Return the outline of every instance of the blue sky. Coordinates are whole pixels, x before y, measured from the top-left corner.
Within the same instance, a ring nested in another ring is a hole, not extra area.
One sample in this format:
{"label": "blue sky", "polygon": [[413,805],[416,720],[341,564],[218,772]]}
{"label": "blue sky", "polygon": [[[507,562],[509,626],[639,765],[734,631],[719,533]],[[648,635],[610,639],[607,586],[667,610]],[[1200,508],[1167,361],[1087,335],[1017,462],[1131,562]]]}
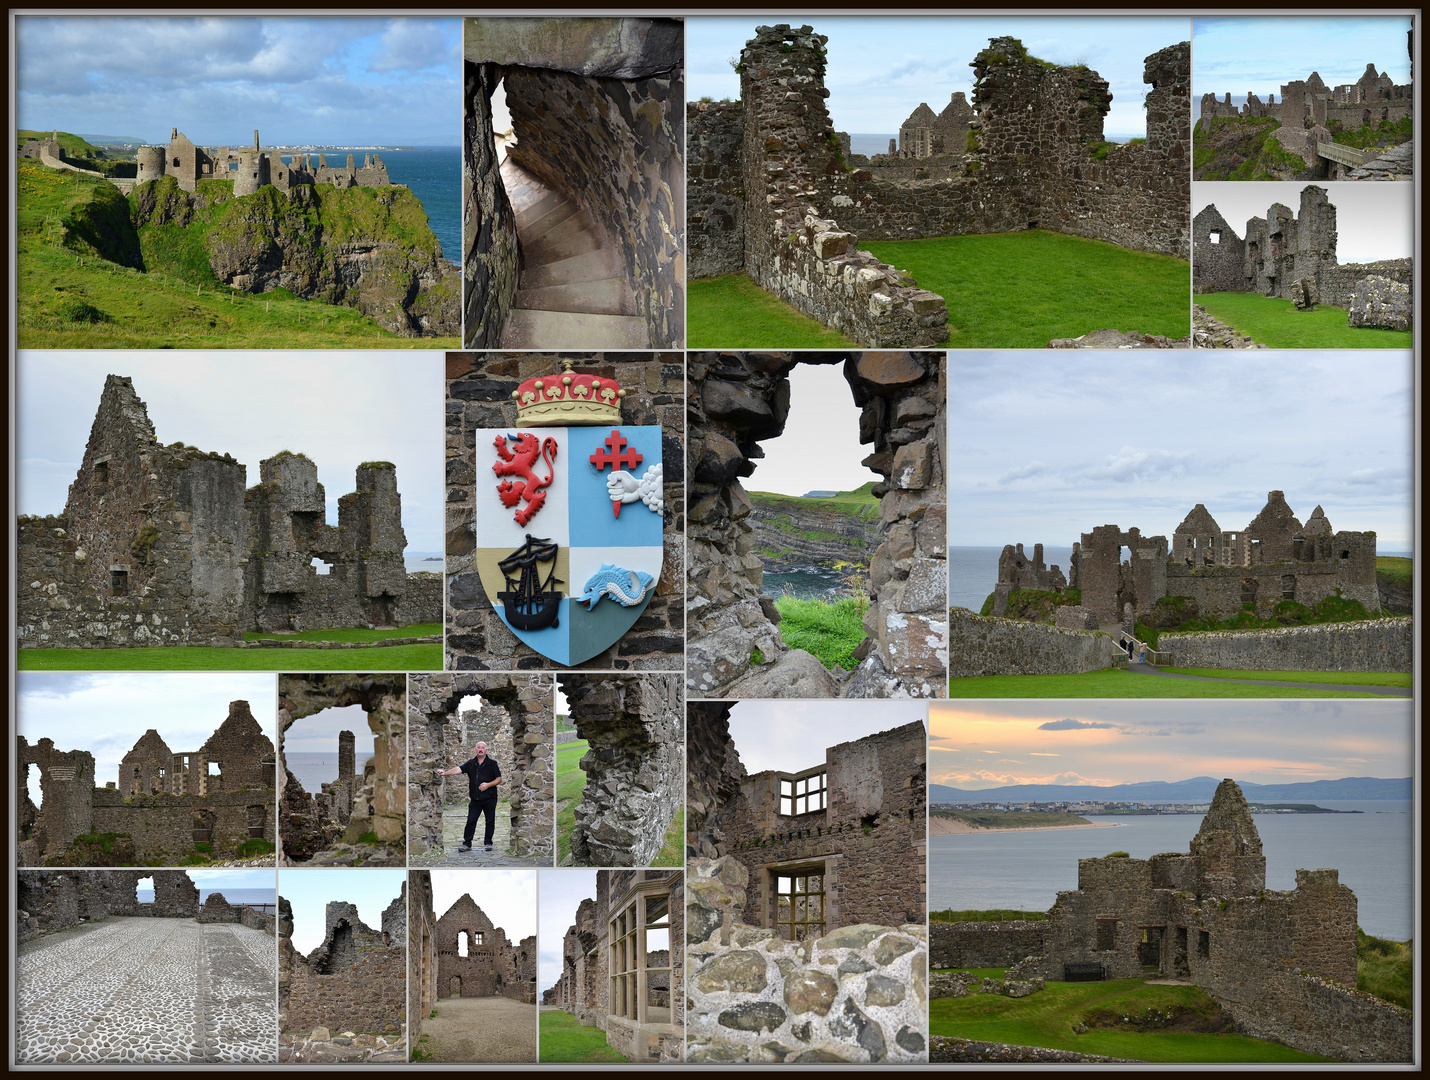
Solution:
{"label": "blue sky", "polygon": [[325,912],[328,901],[345,901],[357,907],[361,921],[376,932],[382,930],[382,912],[401,895],[405,872],[400,869],[370,868],[318,868],[290,869],[281,870],[278,893],[292,905],[294,924],[292,940],[295,949],[306,956],[322,943],[326,927]]}
{"label": "blue sky", "polygon": [[1068,547],[1084,532],[1106,522],[1168,537],[1197,502],[1203,503],[1224,530],[1242,529],[1265,504],[1268,490],[1279,489],[1303,522],[1319,502],[1337,530],[1375,530],[1381,550],[1406,550],[1411,538],[1412,420],[1411,353],[1394,350],[1324,351],[1175,351],[1066,354],[1055,352],[986,352],[969,350],[950,353],[948,482],[950,546],[998,546],[1015,543]]}
{"label": "blue sky", "polygon": [[200,145],[246,144],[257,127],[265,144],[461,145],[460,20],[455,18],[238,17],[222,18],[35,16],[16,19],[18,127],[141,138],[164,143],[175,125]]}
{"label": "blue sky", "polygon": [[945,16],[871,17],[772,14],[752,17],[686,18],[688,99],[739,97],[739,81],[730,64],[759,25],[809,25],[829,38],[826,83],[830,113],[837,131],[896,134],[899,126],[922,101],[939,113],[956,90],[972,99],[972,58],[995,36],[1017,36],[1034,56],[1060,64],[1086,63],[1109,81],[1113,100],[1104,133],[1123,138],[1145,134],[1143,59],[1149,54],[1190,37],[1190,19],[1101,17],[1054,18]]}
{"label": "blue sky", "polygon": [[305,453],[314,461],[327,498],[327,523],[337,525],[337,499],[354,489],[356,467],[365,460],[394,462],[409,552],[442,551],[444,497],[441,353],[231,351],[49,351],[20,353],[17,380],[18,469],[17,511],[22,514],[57,514],[63,512],[69,486],[78,471],[107,374],[129,375],[162,444],[180,441],[207,451],[231,454],[247,467],[247,486],[260,483],[259,462],[284,450]]}
{"label": "blue sky", "polygon": [[1307,78],[1314,69],[1329,87],[1357,81],[1371,62],[1378,72],[1388,72],[1397,85],[1410,81],[1410,63],[1406,36],[1411,20],[1403,16],[1354,17],[1322,17],[1299,11],[1288,17],[1248,17],[1196,18],[1193,30],[1193,102],[1208,92],[1222,98],[1229,92],[1234,103],[1243,103],[1249,90],[1265,101],[1271,92],[1280,100],[1282,84]]}

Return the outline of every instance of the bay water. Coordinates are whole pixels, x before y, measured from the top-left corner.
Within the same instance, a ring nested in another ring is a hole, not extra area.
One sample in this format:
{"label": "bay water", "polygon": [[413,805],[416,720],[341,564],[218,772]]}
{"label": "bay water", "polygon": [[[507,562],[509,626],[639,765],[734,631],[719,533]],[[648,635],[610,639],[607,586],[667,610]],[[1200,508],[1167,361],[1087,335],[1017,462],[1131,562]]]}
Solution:
{"label": "bay water", "polygon": [[[306,792],[313,794],[320,792],[322,783],[336,781],[338,774],[338,755],[336,749],[332,752],[284,752],[287,770],[296,776]],[[365,764],[373,755],[371,751],[357,750],[355,754],[355,771],[358,776],[362,774]]]}

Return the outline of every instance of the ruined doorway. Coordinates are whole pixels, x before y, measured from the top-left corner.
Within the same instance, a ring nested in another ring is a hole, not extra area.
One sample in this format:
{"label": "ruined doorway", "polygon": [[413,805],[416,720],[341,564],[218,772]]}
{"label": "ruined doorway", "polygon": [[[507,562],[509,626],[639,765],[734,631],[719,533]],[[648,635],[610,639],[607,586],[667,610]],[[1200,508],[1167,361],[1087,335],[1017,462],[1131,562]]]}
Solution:
{"label": "ruined doorway", "polygon": [[1176,927],[1173,952],[1171,977],[1181,979],[1190,977],[1190,971],[1188,955],[1188,927]]}
{"label": "ruined doorway", "polygon": [[458,998],[462,996],[462,979],[458,976],[453,976],[450,981],[449,994],[450,997]]}
{"label": "ruined doorway", "polygon": [[470,935],[468,931],[463,930],[458,932],[457,939],[457,953],[460,958],[467,958],[469,954]]}
{"label": "ruined doorway", "polygon": [[1162,944],[1165,927],[1159,926],[1142,927],[1141,937],[1138,949],[1139,961],[1143,968],[1144,972],[1160,972]]}

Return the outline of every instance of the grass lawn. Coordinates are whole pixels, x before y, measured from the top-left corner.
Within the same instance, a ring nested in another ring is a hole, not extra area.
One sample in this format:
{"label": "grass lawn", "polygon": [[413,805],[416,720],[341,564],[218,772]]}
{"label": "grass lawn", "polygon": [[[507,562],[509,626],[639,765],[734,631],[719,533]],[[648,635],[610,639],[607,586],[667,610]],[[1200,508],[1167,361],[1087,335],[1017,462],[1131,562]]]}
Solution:
{"label": "grass lawn", "polygon": [[1271,671],[1243,671],[1232,669],[1178,668],[1166,667],[1159,670],[1180,674],[1188,674],[1211,678],[1249,678],[1262,680],[1338,684],[1350,684],[1410,688],[1412,673],[1380,672]]}
{"label": "grass lawn", "polygon": [[571,854],[571,838],[575,823],[574,810],[579,803],[586,783],[586,773],[578,766],[588,747],[588,743],[584,739],[575,742],[559,744],[556,754],[556,788],[558,859],[558,866]]}
{"label": "grass lawn", "polygon": [[662,848],[652,862],[653,867],[683,867],[685,858],[685,830],[684,823],[685,813],[683,803],[667,831]]}
{"label": "grass lawn", "polygon": [[1044,1047],[1151,1062],[1309,1062],[1330,1060],[1270,1042],[1233,1034],[1167,1030],[1146,1032],[1093,1027],[1079,1035],[1072,1029],[1094,1011],[1127,1016],[1178,1008],[1200,1015],[1215,1015],[1215,1006],[1201,990],[1189,985],[1150,985],[1137,978],[1085,983],[1048,982],[1043,992],[1020,999],[978,993],[964,998],[939,998],[930,1002],[930,1033],[976,1040]]}
{"label": "grass lawn", "polygon": [[1004,921],[1046,920],[1048,914],[1044,911],[1025,911],[1014,909],[982,909],[964,910],[944,909],[928,913],[930,921],[942,923]]}
{"label": "grass lawn", "polygon": [[1412,346],[1412,333],[1373,328],[1355,328],[1348,326],[1346,309],[1322,305],[1313,311],[1298,311],[1291,300],[1252,293],[1206,293],[1193,298],[1211,314],[1256,342],[1272,348],[1307,348],[1330,349],[1369,348],[1409,350]]}
{"label": "grass lawn", "polygon": [[599,1028],[582,1026],[573,1015],[559,1010],[546,1010],[539,1013],[539,1062],[627,1062],[628,1060],[609,1046],[604,1033]]}
{"label": "grass lawn", "polygon": [[861,348],[858,344],[840,333],[801,313],[786,302],[765,291],[744,273],[689,281],[687,288],[687,339],[689,348],[803,348],[826,349]]}
{"label": "grass lawn", "polygon": [[1388,556],[1376,556],[1376,570],[1378,578],[1384,578],[1395,584],[1410,588],[1413,581],[1413,559],[1408,557]]}
{"label": "grass lawn", "polygon": [[[1162,678],[1113,668],[1100,671],[1065,675],[1015,675],[962,678],[950,680],[949,698],[1057,698],[1061,697],[1150,698],[1218,698],[1369,697],[1382,695],[1293,687],[1284,688],[1239,684],[1220,680],[1204,682]],[[1260,678],[1260,672],[1224,672],[1229,677]]]}
{"label": "grass lawn", "polygon": [[858,665],[853,652],[867,637],[861,621],[870,604],[866,597],[845,597],[831,601],[783,596],[774,600],[781,617],[779,629],[782,640],[793,648],[803,649],[815,655],[824,666],[852,670]]}
{"label": "grass lawn", "polygon": [[367,629],[338,629],[303,631],[286,634],[244,633],[244,641],[265,640],[329,641],[334,642],[366,642],[383,640],[389,638],[423,637],[441,635],[443,631],[440,622],[395,628]]}
{"label": "grass lawn", "polygon": [[913,275],[921,287],[942,295],[948,304],[951,348],[1044,348],[1051,339],[1075,337],[1104,328],[1186,338],[1190,332],[1190,265],[1185,260],[1128,250],[1109,243],[1041,230],[859,244],[879,259]]}
{"label": "grass lawn", "polygon": [[436,643],[351,650],[299,649],[252,649],[209,647],[177,647],[85,649],[19,649],[16,666],[22,670],[96,670],[117,671],[140,670],[175,671],[438,671],[442,670],[442,645]]}

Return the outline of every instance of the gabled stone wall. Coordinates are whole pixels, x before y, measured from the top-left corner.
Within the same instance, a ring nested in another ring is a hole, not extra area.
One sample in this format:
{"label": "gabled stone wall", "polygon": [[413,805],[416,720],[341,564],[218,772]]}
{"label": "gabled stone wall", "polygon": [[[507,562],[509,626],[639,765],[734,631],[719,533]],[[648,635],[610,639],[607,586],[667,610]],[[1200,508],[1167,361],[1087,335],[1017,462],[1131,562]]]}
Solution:
{"label": "gabled stone wall", "polygon": [[[326,930],[324,941],[305,958],[291,947],[292,917],[285,900],[286,918],[280,914],[280,1030],[299,1034],[321,1027],[333,1032],[352,1031],[359,1034],[403,1035],[406,1021],[406,940],[366,926],[352,905],[340,900],[327,903]],[[405,907],[405,894],[396,901]]]}

